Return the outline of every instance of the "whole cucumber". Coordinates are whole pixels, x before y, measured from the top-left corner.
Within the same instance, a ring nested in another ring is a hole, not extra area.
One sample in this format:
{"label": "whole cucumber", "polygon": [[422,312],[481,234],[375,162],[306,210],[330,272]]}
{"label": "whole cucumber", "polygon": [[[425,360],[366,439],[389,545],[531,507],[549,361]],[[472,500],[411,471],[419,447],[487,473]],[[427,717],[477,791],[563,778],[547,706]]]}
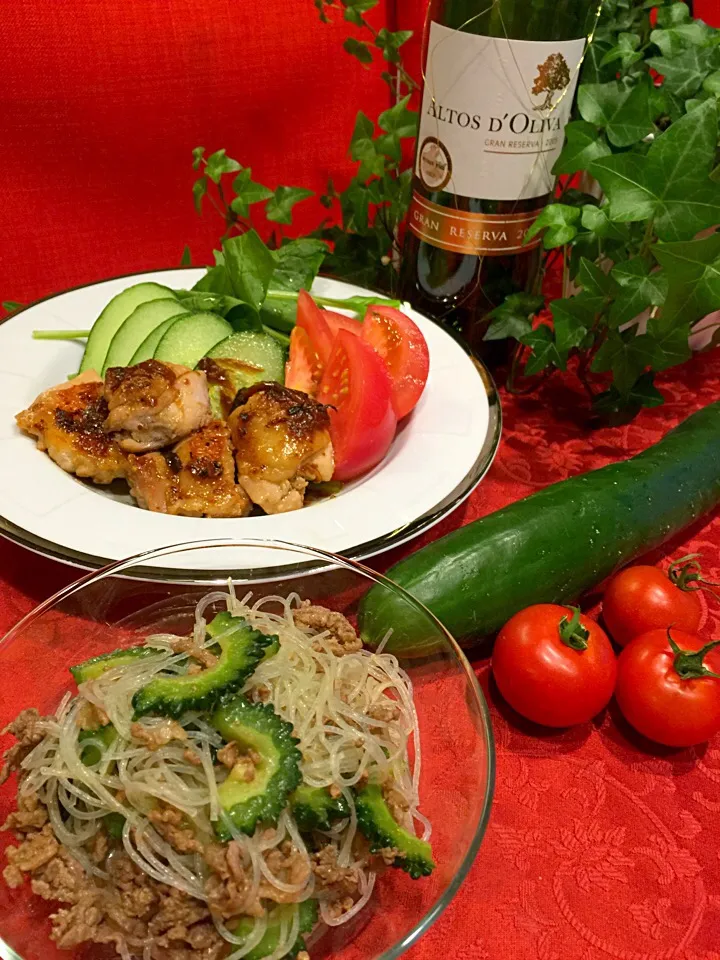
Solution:
{"label": "whole cucumber", "polygon": [[[634,457],[557,483],[453,532],[423,548],[390,569],[386,575],[430,609],[465,647],[498,631],[518,611],[534,603],[566,603],[577,599],[621,566],[657,546],[712,509],[720,500],[720,401],[693,414],[652,447]],[[393,632],[386,649],[407,656],[421,656],[437,648],[437,641],[428,635],[427,621],[384,587],[375,586],[365,595],[358,615],[363,640],[372,646],[392,627]]]}

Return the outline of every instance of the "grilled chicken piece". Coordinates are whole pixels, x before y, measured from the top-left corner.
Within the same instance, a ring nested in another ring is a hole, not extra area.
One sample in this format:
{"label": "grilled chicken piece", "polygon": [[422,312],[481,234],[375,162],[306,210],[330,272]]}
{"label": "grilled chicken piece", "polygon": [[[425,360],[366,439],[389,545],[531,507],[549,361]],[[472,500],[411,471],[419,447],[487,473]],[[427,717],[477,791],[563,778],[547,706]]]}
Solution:
{"label": "grilled chicken piece", "polygon": [[40,394],[30,407],[17,415],[15,419],[22,430],[36,438],[38,448],[45,451],[62,469],[79,477],[93,480],[96,484],[107,484],[126,475],[127,458],[112,437],[105,433],[103,425],[108,413],[108,408],[103,393],[103,382],[94,371],[87,371],[70,381],[57,385]]}
{"label": "grilled chicken piece", "polygon": [[331,479],[334,469],[334,457],[329,431],[330,422],[326,407],[304,393],[283,387],[276,383],[260,383],[239,392],[229,422],[235,448],[239,482],[245,489],[250,499],[270,515],[302,508],[308,481],[326,481]]}
{"label": "grilled chicken piece", "polygon": [[127,477],[131,492],[141,506],[151,511],[181,516],[204,517],[243,517],[250,512],[251,504],[244,490],[235,480],[235,467],[229,427],[224,421],[214,420],[175,446],[174,451],[163,453],[149,453],[142,456],[129,455]]}
{"label": "grilled chicken piece", "polygon": [[205,374],[179,365],[151,360],[147,360],[132,367],[117,367],[108,369],[105,381],[105,392],[109,413],[104,426],[108,432],[117,433],[117,441],[124,450],[134,453],[156,450],[176,442],[208,423],[211,418],[209,398]]}

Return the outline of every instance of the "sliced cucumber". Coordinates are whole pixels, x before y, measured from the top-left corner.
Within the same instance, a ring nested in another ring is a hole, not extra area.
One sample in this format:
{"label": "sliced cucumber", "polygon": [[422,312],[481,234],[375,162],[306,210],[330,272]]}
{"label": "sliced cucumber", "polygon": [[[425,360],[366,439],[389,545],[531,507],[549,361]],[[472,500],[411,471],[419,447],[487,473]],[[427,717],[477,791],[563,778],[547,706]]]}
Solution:
{"label": "sliced cucumber", "polygon": [[172,326],[179,317],[173,316],[163,322],[150,333],[148,335],[135,352],[130,360],[129,365],[134,365],[153,358],[157,346],[167,330]]}
{"label": "sliced cucumber", "polygon": [[173,298],[153,301],[140,304],[120,327],[111,341],[102,372],[104,373],[109,367],[128,366],[134,354],[149,334],[160,326],[166,320],[188,314],[192,311]]}
{"label": "sliced cucumber", "polygon": [[247,331],[235,333],[211,348],[205,355],[213,359],[231,359],[257,367],[257,371],[238,369],[237,380],[236,390],[246,387],[261,381],[276,381],[283,384],[284,378],[285,353],[279,343],[268,334]]}
{"label": "sliced cucumber", "polygon": [[182,317],[174,322],[163,335],[155,350],[154,359],[182,365],[193,369],[204,356],[218,343],[230,336],[232,328],[223,318],[211,313],[197,313]]}
{"label": "sliced cucumber", "polygon": [[114,297],[105,307],[93,325],[87,341],[79,372],[94,370],[99,373],[103,370],[107,354],[114,335],[125,321],[141,303],[163,299],[174,298],[173,290],[152,281],[131,286]]}

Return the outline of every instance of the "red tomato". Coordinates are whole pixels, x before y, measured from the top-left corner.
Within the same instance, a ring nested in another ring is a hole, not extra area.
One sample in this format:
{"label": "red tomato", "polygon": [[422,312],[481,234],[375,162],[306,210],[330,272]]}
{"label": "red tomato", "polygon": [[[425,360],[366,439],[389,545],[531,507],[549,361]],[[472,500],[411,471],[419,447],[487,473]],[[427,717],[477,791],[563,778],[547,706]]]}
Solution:
{"label": "red tomato", "polygon": [[414,322],[397,309],[379,305],[370,305],[367,310],[363,323],[363,337],[384,360],[392,382],[392,403],[398,420],[408,415],[418,402],[427,381],[429,369],[429,351],[424,337]]}
{"label": "red tomato", "polygon": [[341,328],[355,335],[362,335],[363,331],[363,327],[362,322],[335,311],[323,309],[322,314],[327,323],[333,338]]}
{"label": "red tomato", "polygon": [[634,638],[621,653],[618,660],[618,677],[615,695],[621,711],[631,725],[649,739],[671,747],[685,747],[704,742],[720,730],[720,654],[715,643],[706,644],[695,634],[673,629],[655,629]]}
{"label": "red tomato", "polygon": [[602,610],[604,622],[611,636],[619,645],[624,646],[637,636],[657,628],[666,629],[671,626],[692,633],[696,631],[700,623],[702,608],[695,590],[683,589],[675,583],[660,569],[652,566],[636,565],[624,569],[610,581],[604,593]]}
{"label": "red tomato", "polygon": [[497,686],[505,699],[518,713],[537,723],[552,727],[564,727],[588,721],[606,706],[612,695],[616,679],[617,663],[611,644],[605,633],[595,622],[572,609],[552,604],[537,604],[529,607],[512,617],[499,633],[493,650],[492,667]]}
{"label": "red tomato", "polygon": [[335,344],[317,393],[317,399],[335,408],[330,410],[331,435],[335,454],[335,479],[346,481],[374,467],[385,455],[393,439],[396,427],[396,419],[392,408],[390,380],[382,360],[361,338],[342,330],[336,336]]}
{"label": "red tomato", "polygon": [[285,377],[285,386],[291,389],[299,390],[314,396],[322,376],[323,366],[306,330],[296,325],[290,334],[289,356],[286,364]]}
{"label": "red tomato", "polygon": [[323,365],[327,363],[329,359],[334,339],[324,315],[325,311],[320,309],[307,291],[301,290],[298,297],[296,325],[306,331],[320,360]]}

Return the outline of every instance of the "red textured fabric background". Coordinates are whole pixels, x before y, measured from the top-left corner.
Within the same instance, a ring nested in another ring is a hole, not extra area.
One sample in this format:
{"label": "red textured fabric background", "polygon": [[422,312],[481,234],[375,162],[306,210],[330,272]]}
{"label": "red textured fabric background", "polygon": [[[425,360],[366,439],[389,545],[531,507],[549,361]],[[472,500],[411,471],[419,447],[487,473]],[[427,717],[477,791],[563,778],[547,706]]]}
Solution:
{"label": "red textured fabric background", "polygon": [[[192,146],[226,147],[264,181],[322,188],[329,175],[341,181],[350,171],[345,152],[357,108],[375,116],[388,102],[382,81],[342,53],[346,24],[319,27],[311,0],[240,2],[216,0],[4,0],[0,6],[2,179],[0,187],[0,298],[27,300],[104,276],[176,264],[187,241],[198,263],[206,260],[219,231],[211,216],[197,219],[190,200]],[[532,729],[504,707],[492,686],[486,661],[476,661],[491,706],[498,751],[497,791],[490,826],[473,871],[448,911],[408,957],[432,960],[440,955],[465,960],[720,960],[720,740],[693,751],[659,751],[632,734],[612,707],[593,724],[558,734]],[[489,476],[467,503],[421,540],[426,541],[556,480],[637,452],[658,438],[688,412],[720,397],[720,355],[695,359],[659,382],[669,402],[626,426],[587,434],[574,418],[578,397],[562,382],[532,400],[503,397],[505,424],[503,444]],[[41,600],[74,577],[74,572],[0,540],[0,629],[2,633]],[[709,577],[720,580],[720,516],[715,514],[651,558],[659,563],[692,551],[702,552]],[[390,0],[376,11],[378,25],[420,27],[424,0]],[[720,605],[711,599],[705,604],[702,632],[720,637]],[[720,23],[719,0],[697,0],[695,14]],[[318,221],[320,209],[308,202],[296,219],[304,228]]]}

